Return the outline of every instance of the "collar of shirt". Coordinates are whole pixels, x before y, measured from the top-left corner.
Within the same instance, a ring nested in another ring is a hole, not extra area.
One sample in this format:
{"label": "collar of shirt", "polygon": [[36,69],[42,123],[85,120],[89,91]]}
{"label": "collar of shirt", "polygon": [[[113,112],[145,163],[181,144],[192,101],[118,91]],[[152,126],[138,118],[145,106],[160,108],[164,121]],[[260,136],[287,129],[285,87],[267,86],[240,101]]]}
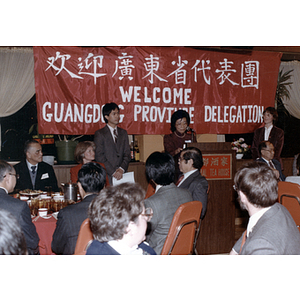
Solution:
{"label": "collar of shirt", "polygon": [[126,244],[121,241],[117,241],[113,240],[114,241],[109,241],[108,244],[121,255],[143,255],[143,250],[140,248],[138,248],[138,245],[136,245],[132,247],[127,246]]}
{"label": "collar of shirt", "polygon": [[263,208],[259,211],[257,212],[249,218],[249,221],[247,227],[247,236],[248,238],[249,234],[253,229],[253,228],[261,217],[262,217],[264,213],[270,209],[272,207],[266,207],[268,208]]}
{"label": "collar of shirt", "polygon": [[155,193],[163,186],[158,184],[156,186]]}
{"label": "collar of shirt", "polygon": [[196,169],[192,170],[188,172],[183,174],[184,176],[180,183],[177,185],[180,186],[184,180],[186,180],[186,178],[187,178],[192,174],[198,170],[199,169]]}
{"label": "collar of shirt", "polygon": [[5,190],[6,194],[8,194],[8,192],[6,188],[2,187],[0,187],[1,189]]}
{"label": "collar of shirt", "polygon": [[273,126],[272,124],[269,128],[265,127],[264,140],[267,141],[268,141],[270,133],[271,129],[272,131]]}
{"label": "collar of shirt", "polygon": [[31,166],[36,166],[35,172],[36,171],[37,173],[38,165],[39,164],[33,165],[26,160],[26,161],[29,171],[32,171]]}
{"label": "collar of shirt", "polygon": [[114,128],[107,124],[106,123],[107,126],[110,130],[111,134],[114,140],[114,133],[113,132],[116,127],[117,129],[117,126]]}

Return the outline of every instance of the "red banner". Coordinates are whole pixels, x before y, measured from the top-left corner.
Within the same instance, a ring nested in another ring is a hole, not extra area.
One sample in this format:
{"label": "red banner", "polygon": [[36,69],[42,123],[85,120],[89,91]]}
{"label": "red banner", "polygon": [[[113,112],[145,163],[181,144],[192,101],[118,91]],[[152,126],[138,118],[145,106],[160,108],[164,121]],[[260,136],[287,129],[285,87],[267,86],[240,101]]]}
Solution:
{"label": "red banner", "polygon": [[191,118],[191,127],[199,134],[207,133],[222,134],[253,132],[262,122],[262,111],[268,106],[274,106],[274,104],[281,53],[250,51],[246,54],[239,54],[199,50],[186,47],[34,47],[36,98],[37,102],[39,134],[66,134],[70,135],[91,134],[105,125],[101,113],[102,106],[109,101],[119,104],[121,115],[121,127],[127,130],[129,134],[170,134],[170,121],[172,113],[178,109],[188,110]]}

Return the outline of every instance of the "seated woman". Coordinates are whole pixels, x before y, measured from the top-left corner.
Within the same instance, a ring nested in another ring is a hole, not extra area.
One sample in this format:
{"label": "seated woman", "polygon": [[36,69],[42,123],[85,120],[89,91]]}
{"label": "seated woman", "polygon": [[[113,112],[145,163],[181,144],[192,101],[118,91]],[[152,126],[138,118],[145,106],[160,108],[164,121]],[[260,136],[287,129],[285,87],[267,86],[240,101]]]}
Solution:
{"label": "seated woman", "polygon": [[186,111],[182,110],[178,110],[172,114],[171,119],[171,129],[172,133],[164,136],[164,148],[165,152],[167,152],[172,155],[175,161],[175,183],[178,178],[180,173],[178,163],[178,159],[181,151],[186,143],[197,142],[196,138],[196,134],[187,133],[187,128],[190,124],[190,116]]}
{"label": "seated woman", "polygon": [[147,223],[151,218],[153,213],[150,207],[145,212],[144,199],[144,191],[140,185],[136,183],[123,183],[116,186],[111,186],[102,190],[98,196],[92,201],[89,207],[88,216],[90,220],[90,226],[94,238],[85,255],[156,255],[155,251],[144,241],[147,227]]}
{"label": "seated woman", "polygon": [[[79,164],[76,166],[70,169],[70,173],[71,179],[72,182],[76,183],[78,179],[78,171],[81,169],[82,165],[93,161],[94,163],[95,157],[95,149],[96,147],[94,142],[90,141],[82,141],[84,142],[79,142],[75,149],[74,155],[75,159]],[[106,181],[105,186],[109,186],[109,182],[107,174],[106,176]],[[104,164],[97,162],[99,164],[105,169],[105,168]]]}

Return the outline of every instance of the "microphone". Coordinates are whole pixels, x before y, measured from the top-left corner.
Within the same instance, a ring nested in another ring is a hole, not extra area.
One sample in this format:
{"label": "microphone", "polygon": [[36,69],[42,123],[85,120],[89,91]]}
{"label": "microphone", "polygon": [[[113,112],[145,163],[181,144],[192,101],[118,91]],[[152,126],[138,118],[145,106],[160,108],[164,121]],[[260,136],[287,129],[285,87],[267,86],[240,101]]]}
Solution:
{"label": "microphone", "polygon": [[190,132],[195,132],[191,127],[187,126],[186,131],[187,132],[192,131]]}

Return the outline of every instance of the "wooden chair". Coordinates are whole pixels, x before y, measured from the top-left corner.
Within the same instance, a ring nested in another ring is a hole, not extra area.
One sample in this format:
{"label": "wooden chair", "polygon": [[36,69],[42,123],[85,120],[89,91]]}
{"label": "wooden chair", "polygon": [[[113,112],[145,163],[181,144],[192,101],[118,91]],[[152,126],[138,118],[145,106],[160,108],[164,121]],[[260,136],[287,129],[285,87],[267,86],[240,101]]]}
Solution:
{"label": "wooden chair", "polygon": [[296,183],[293,183],[284,181],[280,181],[279,183],[278,181],[278,198],[280,203],[287,208],[294,220],[300,232],[300,185]]}
{"label": "wooden chair", "polygon": [[199,201],[192,201],[183,204],[179,206],[174,215],[172,221],[169,231],[162,250],[161,255],[185,255],[192,254],[195,242],[196,232],[199,226],[200,222],[200,217],[202,209],[202,203]]}
{"label": "wooden chair", "polygon": [[87,219],[85,219],[81,225],[76,244],[74,255],[85,255],[88,247],[93,240],[93,236],[90,227],[90,221],[87,217]]}

